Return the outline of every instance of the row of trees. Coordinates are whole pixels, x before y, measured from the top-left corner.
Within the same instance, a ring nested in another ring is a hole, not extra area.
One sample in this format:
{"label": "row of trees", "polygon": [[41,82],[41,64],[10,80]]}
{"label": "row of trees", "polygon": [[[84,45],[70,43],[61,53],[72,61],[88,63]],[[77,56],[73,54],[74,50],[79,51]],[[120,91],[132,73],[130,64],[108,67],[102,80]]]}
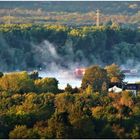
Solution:
{"label": "row of trees", "polygon": [[[113,24],[108,26],[102,26],[98,28],[94,26],[84,27],[70,27],[59,25],[46,25],[24,24],[16,24],[12,25],[0,24],[0,45],[1,49],[0,56],[1,70],[5,71],[16,70],[35,69],[42,67],[48,67],[52,62],[58,64],[63,67],[70,67],[73,63],[86,65],[96,64],[100,64],[104,66],[108,64],[112,64],[114,62],[120,65],[123,64],[132,64],[139,62],[140,58],[138,53],[140,49],[140,40],[139,38],[140,34],[139,30],[125,29]],[[54,53],[50,50],[50,46],[53,47]],[[129,60],[135,60],[133,61]]]}
{"label": "row of trees", "polygon": [[[0,91],[5,91],[11,93],[22,93],[20,94],[31,92],[42,93],[47,92],[58,93],[62,91],[58,89],[58,83],[57,79],[53,78],[43,78],[39,77],[39,75],[37,71],[31,72],[32,73],[28,73],[25,71],[21,72],[15,72],[3,74],[1,71],[0,76]],[[120,68],[115,64],[111,64],[113,65],[109,65],[104,68],[99,67],[98,65],[94,65],[86,69],[85,75],[84,76],[82,80],[81,89],[81,90],[85,90],[89,88],[89,85],[93,90],[95,92],[100,92],[107,93],[108,89],[110,83],[122,83],[124,78],[124,75]],[[78,88],[74,88],[74,90],[68,83],[66,89],[64,90],[70,93],[78,92],[79,91]]]}
{"label": "row of trees", "polygon": [[41,78],[36,76],[35,73],[28,74],[27,72],[15,72],[2,75],[0,79],[0,91],[5,91],[11,93],[24,93],[33,92],[40,93],[47,92],[51,92],[55,93],[59,92],[58,87],[58,81],[54,78]]}

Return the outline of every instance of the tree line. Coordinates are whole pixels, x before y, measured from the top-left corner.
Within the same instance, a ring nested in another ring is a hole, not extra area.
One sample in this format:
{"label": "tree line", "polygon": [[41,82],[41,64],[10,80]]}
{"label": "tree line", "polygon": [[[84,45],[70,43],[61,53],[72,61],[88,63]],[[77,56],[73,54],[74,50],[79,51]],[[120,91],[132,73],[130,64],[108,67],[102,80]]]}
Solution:
{"label": "tree line", "polygon": [[[46,68],[50,63],[54,63],[58,64],[62,67],[68,68],[74,63],[79,64],[83,64],[84,66],[88,66],[92,64],[99,64],[103,66],[114,63],[121,65],[127,64],[132,66],[138,63],[140,59],[139,53],[140,47],[140,33],[139,29],[124,28],[114,23],[108,25],[97,28],[96,26],[89,26],[79,27],[59,25],[23,24],[0,24],[0,45],[1,49],[0,54],[0,63],[1,65],[0,70],[4,71],[21,70],[31,70],[40,68]],[[49,45],[55,50],[55,54],[51,52]]]}

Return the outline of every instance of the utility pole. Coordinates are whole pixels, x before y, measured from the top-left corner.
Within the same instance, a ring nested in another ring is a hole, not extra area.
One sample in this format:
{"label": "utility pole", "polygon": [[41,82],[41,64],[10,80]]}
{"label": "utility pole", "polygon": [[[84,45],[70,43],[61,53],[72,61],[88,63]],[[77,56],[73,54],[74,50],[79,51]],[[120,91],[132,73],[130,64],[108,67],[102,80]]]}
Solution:
{"label": "utility pole", "polygon": [[98,8],[96,11],[96,26],[99,27],[100,25],[100,12]]}

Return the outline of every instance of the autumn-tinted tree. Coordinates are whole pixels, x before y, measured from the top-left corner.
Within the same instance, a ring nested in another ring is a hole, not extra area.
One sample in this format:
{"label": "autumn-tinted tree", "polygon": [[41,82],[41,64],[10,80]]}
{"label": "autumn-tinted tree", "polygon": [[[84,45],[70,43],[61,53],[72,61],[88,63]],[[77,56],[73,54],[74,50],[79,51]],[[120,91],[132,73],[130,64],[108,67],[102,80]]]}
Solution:
{"label": "autumn-tinted tree", "polygon": [[106,70],[104,70],[104,69],[100,67],[95,65],[96,66],[92,66],[86,69],[84,76],[82,80],[82,84],[81,85],[82,89],[85,89],[89,86],[87,85],[91,85],[93,87],[93,91],[107,91],[108,85],[108,79]]}
{"label": "autumn-tinted tree", "polygon": [[37,132],[37,131],[34,130],[30,128],[30,129],[25,126],[26,125],[23,125],[19,126],[15,126],[14,130],[11,131],[9,135],[9,138],[14,139],[29,139],[36,138],[34,139],[39,138],[39,136]]}
{"label": "autumn-tinted tree", "polygon": [[2,77],[0,79],[0,90],[4,91],[13,92],[21,92],[19,93],[29,92],[34,90],[34,85],[33,80],[30,79],[27,73],[28,72],[16,72],[14,73],[6,74]]}
{"label": "autumn-tinted tree", "polygon": [[37,92],[41,93],[46,92],[50,92],[57,93],[58,91],[58,81],[54,78],[45,78],[41,79],[35,80],[35,88]]}
{"label": "autumn-tinted tree", "polygon": [[111,83],[121,83],[123,81],[124,77],[125,77],[123,72],[121,70],[118,65],[114,64],[110,65],[105,67],[106,70]]}
{"label": "autumn-tinted tree", "polygon": [[52,117],[48,122],[48,138],[72,138],[73,132],[72,126],[69,121],[68,118],[68,113],[66,112],[61,112],[63,113],[54,114],[54,116],[52,116]]}

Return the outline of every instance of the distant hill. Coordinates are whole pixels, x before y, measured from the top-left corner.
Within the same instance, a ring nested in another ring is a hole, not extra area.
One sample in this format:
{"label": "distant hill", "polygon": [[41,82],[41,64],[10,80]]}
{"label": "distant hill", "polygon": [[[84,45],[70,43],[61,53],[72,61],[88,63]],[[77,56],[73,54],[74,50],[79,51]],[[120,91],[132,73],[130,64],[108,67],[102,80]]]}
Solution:
{"label": "distant hill", "polygon": [[42,10],[49,11],[53,11],[58,12],[62,11],[69,12],[87,12],[96,10],[98,8],[103,11],[104,11],[105,14],[124,14],[131,15],[140,11],[140,2],[138,1],[130,2],[123,2],[117,1],[119,2],[107,1],[109,2],[103,1],[87,1],[89,2],[83,1],[84,2],[78,1],[65,1],[61,2],[59,1],[45,2],[27,1],[20,1],[22,2],[16,1],[1,1],[0,4],[0,9],[18,8],[29,9],[34,9],[41,8]]}

